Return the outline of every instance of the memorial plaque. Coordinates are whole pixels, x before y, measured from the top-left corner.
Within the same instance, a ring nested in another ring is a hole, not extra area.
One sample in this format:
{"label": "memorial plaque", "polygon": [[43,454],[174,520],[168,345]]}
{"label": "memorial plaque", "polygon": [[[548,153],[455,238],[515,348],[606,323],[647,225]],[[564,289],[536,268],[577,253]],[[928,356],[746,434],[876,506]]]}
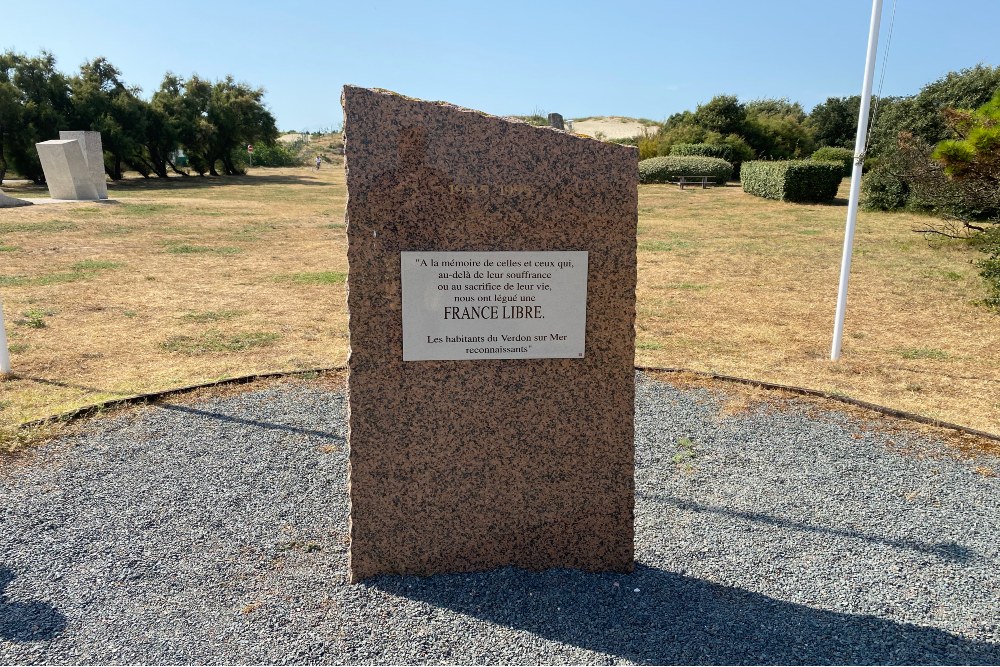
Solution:
{"label": "memorial plaque", "polygon": [[344,88],[350,351],[348,367],[350,536],[349,569],[352,582],[382,574],[431,574],[515,566],[535,570],[557,567],[626,572],[633,568],[633,431],[637,192],[637,149],[490,116],[444,103],[416,101],[390,92],[348,86]]}
{"label": "memorial plaque", "polygon": [[403,347],[403,360],[496,359],[583,357],[586,313],[587,252],[551,252],[401,252]]}

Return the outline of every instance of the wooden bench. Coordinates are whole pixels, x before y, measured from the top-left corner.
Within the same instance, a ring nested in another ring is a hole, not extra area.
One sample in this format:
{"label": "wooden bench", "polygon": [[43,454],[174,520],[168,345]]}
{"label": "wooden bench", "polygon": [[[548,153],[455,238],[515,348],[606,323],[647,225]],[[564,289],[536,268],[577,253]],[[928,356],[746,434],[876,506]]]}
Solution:
{"label": "wooden bench", "polygon": [[701,184],[702,189],[706,189],[710,183],[714,185],[714,176],[703,176],[680,176],[677,181],[680,189],[684,189],[686,185],[694,185]]}

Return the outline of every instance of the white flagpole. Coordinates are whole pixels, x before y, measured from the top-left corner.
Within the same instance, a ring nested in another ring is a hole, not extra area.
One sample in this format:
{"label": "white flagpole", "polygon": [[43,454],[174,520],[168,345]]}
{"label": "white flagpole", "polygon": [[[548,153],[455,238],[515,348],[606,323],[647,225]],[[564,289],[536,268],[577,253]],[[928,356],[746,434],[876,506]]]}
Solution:
{"label": "white flagpole", "polygon": [[2,302],[0,302],[0,375],[11,373],[10,359],[4,320]]}
{"label": "white flagpole", "polygon": [[851,265],[853,241],[857,218],[859,196],[866,141],[872,87],[882,7],[882,0],[873,0],[864,78],[854,156],[841,269],[831,356],[831,360],[836,361],[840,358],[847,298],[849,275]]}

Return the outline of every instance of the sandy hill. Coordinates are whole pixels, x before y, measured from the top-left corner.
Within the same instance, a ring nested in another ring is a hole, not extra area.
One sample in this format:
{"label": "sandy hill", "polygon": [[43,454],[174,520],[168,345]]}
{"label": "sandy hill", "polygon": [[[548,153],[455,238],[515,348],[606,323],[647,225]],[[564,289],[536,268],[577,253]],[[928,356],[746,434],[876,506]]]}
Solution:
{"label": "sandy hill", "polygon": [[616,139],[632,137],[647,133],[655,133],[660,126],[656,123],[643,119],[610,116],[612,117],[594,117],[572,120],[572,131],[578,133],[596,137],[602,137],[608,139]]}

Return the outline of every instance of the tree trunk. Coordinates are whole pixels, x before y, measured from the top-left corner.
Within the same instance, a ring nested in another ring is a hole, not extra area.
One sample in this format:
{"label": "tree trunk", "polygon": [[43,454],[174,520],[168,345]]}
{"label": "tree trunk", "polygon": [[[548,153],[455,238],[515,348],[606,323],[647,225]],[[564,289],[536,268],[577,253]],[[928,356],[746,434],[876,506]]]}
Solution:
{"label": "tree trunk", "polygon": [[[190,176],[190,174],[180,170],[178,168],[173,162],[167,160],[167,165],[169,165],[170,169],[181,176],[188,177]],[[164,174],[164,178],[168,175]]]}

